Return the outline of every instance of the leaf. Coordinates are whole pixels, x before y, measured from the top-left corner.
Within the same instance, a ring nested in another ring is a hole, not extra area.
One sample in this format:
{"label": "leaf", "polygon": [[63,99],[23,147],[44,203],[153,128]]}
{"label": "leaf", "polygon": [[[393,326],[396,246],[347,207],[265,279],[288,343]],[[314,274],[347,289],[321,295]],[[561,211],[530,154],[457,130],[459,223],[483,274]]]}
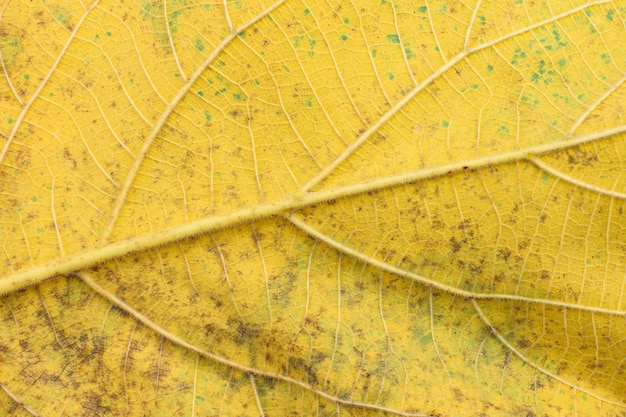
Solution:
{"label": "leaf", "polygon": [[474,2],[265,2],[178,0],[162,3],[143,0],[139,2],[4,2],[0,18],[2,77],[0,92],[0,235],[3,257],[0,275],[0,409],[3,415],[70,416],[211,415],[539,415],[618,416],[626,410],[626,335],[625,120],[625,2],[619,1],[529,3],[522,1]]}

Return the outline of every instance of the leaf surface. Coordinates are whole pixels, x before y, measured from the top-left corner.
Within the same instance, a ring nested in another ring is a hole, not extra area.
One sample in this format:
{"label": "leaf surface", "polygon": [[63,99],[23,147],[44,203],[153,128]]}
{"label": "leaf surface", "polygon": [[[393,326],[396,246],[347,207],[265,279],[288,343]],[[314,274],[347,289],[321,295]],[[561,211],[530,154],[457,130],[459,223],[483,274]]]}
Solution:
{"label": "leaf surface", "polygon": [[0,265],[0,410],[7,415],[59,416],[228,415],[540,415],[619,416],[626,411],[626,325],[625,130],[624,111],[626,55],[619,52],[626,39],[626,3],[617,1],[531,3],[522,1],[354,2],[243,1],[205,2],[178,0],[164,3],[113,1],[28,4],[6,0],[0,13],[0,239],[4,261]]}

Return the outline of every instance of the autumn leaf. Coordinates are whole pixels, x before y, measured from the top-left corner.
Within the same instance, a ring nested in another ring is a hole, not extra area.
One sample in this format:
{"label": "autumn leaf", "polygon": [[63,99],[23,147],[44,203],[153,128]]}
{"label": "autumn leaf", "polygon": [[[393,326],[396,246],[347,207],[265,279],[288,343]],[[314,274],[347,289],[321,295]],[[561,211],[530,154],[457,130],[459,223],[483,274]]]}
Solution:
{"label": "autumn leaf", "polygon": [[277,416],[289,415],[544,416],[623,416],[626,412],[626,180],[626,56],[625,1],[367,1],[349,2],[248,1],[198,2],[194,0],[65,2],[4,0],[0,5],[0,195],[0,414],[11,416]]}

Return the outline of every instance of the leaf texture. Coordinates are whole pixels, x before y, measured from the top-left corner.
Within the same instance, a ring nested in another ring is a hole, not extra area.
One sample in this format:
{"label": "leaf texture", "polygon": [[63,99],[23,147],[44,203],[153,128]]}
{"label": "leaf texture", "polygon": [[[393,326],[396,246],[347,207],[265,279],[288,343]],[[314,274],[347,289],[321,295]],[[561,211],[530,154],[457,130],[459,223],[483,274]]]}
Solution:
{"label": "leaf texture", "polygon": [[618,416],[626,414],[626,227],[623,220],[626,196],[625,73],[626,5],[623,1],[530,2],[526,1],[245,1],[199,2],[194,0],[33,3],[5,0],[0,11],[0,243],[0,413],[13,416],[280,416],[284,415],[547,416]]}

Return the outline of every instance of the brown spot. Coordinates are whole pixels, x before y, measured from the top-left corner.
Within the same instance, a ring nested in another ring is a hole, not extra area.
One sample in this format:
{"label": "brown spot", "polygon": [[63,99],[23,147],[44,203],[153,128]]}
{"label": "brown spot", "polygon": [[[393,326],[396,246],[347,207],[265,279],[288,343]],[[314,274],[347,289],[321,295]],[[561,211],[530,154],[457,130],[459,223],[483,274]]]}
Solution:
{"label": "brown spot", "polygon": [[252,239],[256,242],[258,242],[264,239],[265,237],[265,235],[259,232],[255,229],[253,229],[252,235]]}
{"label": "brown spot", "polygon": [[88,417],[94,417],[98,416],[107,415],[110,413],[109,407],[102,405],[102,398],[100,395],[93,392],[88,392],[82,399],[81,405],[84,411],[83,411],[82,415]]}
{"label": "brown spot", "polygon": [[518,341],[517,342],[517,346],[524,349],[529,347],[531,344],[529,340],[525,338],[523,338]]}
{"label": "brown spot", "polygon": [[64,147],[63,150],[63,157],[71,164],[73,168],[76,168],[77,167],[77,163],[70,151],[67,147]]}
{"label": "brown spot", "polygon": [[500,248],[498,251],[498,256],[502,258],[505,262],[508,262],[512,252],[510,249],[505,247],[506,248]]}
{"label": "brown spot", "polygon": [[457,241],[455,237],[454,236],[450,238],[449,242],[452,249],[453,253],[458,253],[461,248],[461,243]]}
{"label": "brown spot", "polygon": [[[254,326],[242,322],[238,322],[236,328],[235,341],[237,345],[241,345],[254,339],[258,337],[260,333],[260,329]],[[234,323],[229,323],[232,329]]]}

